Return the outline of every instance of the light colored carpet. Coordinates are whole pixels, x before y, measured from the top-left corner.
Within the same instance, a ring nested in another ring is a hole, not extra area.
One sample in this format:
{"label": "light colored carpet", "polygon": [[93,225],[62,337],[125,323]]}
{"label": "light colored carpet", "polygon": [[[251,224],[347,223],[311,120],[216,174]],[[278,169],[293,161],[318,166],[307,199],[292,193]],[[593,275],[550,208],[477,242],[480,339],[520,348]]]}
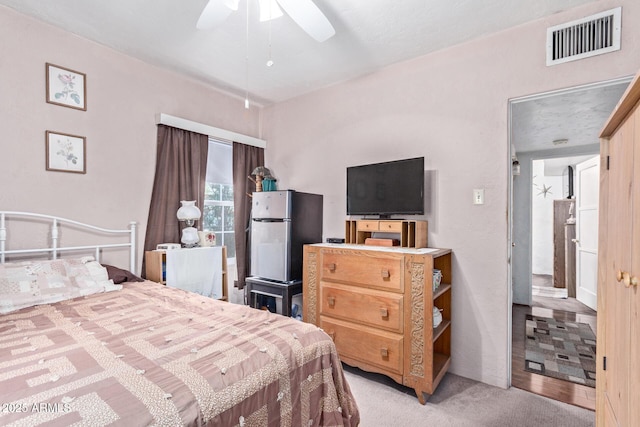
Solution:
{"label": "light colored carpet", "polygon": [[385,376],[365,372],[345,365],[345,375],[357,402],[361,417],[361,427],[417,427],[422,426],[449,427],[528,427],[587,427],[595,425],[595,413],[591,411],[545,398],[513,387],[507,390],[501,389],[448,373],[437,389],[424,406],[419,403],[413,390],[397,384]]}

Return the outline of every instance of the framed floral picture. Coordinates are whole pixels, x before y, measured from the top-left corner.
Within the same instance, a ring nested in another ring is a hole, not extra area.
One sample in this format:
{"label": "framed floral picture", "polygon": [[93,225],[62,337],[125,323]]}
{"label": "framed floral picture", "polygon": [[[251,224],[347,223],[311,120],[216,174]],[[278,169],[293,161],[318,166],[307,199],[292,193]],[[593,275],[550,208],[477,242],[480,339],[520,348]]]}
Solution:
{"label": "framed floral picture", "polygon": [[85,137],[49,131],[46,131],[46,170],[53,171],[59,171],[86,174],[86,139]]}
{"label": "framed floral picture", "polygon": [[55,65],[46,62],[46,90],[47,102],[53,104],[86,111],[86,75],[82,73]]}

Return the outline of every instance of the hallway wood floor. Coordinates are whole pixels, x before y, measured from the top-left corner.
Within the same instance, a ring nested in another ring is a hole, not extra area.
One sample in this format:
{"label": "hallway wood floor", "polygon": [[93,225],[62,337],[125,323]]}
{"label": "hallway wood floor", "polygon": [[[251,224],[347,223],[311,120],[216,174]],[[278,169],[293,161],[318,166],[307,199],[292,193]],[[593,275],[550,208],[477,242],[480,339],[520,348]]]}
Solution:
{"label": "hallway wood floor", "polygon": [[[554,298],[534,297],[532,307],[514,304],[512,310],[512,386],[556,400],[588,409],[595,410],[596,393],[594,388],[528,372],[524,370],[525,345],[525,322],[526,314],[530,314],[568,321],[575,321],[589,324],[594,332],[596,332],[596,312],[585,306],[573,298],[559,300]],[[566,310],[558,309],[560,306]]]}

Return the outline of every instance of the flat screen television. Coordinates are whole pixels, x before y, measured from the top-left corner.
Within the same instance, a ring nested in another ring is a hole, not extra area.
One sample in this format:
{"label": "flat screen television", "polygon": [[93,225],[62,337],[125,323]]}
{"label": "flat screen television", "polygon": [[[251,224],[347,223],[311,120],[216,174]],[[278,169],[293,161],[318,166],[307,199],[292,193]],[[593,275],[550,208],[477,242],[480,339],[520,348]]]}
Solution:
{"label": "flat screen television", "polygon": [[424,215],[424,157],[347,167],[347,215],[377,215],[381,218],[388,218],[391,214],[406,215]]}

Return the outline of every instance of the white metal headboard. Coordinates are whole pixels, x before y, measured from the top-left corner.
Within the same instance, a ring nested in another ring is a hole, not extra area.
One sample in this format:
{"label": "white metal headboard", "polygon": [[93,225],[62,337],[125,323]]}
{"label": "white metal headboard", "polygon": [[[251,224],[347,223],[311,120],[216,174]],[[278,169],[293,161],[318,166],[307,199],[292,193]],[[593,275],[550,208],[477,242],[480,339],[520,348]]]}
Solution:
{"label": "white metal headboard", "polygon": [[[95,258],[99,263],[101,250],[107,248],[124,248],[128,247],[130,252],[130,263],[129,270],[135,274],[136,258],[136,229],[137,223],[133,221],[129,223],[129,228],[122,230],[107,229],[90,225],[76,221],[59,217],[35,213],[6,211],[0,211],[0,263],[5,263],[5,256],[10,255],[44,253],[51,253],[52,259],[57,259],[59,253],[88,250],[95,249]],[[6,218],[35,218],[43,220],[43,222],[51,222],[51,246],[43,248],[6,250],[7,233],[6,222]],[[104,244],[97,244],[93,245],[60,247],[58,242],[59,238],[59,224],[70,224],[84,231],[91,231],[114,235],[129,235],[129,243]]]}

